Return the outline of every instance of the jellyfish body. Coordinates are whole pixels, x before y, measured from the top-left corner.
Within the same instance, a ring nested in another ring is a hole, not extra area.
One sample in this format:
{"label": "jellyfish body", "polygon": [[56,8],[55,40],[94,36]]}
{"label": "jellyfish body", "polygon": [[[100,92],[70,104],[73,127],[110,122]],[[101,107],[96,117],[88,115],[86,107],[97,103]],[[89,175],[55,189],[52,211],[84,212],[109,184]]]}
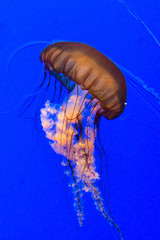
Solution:
{"label": "jellyfish body", "polygon": [[96,185],[96,181],[100,180],[100,176],[96,170],[94,151],[95,138],[97,134],[99,121],[102,115],[109,119],[113,119],[119,116],[123,111],[125,107],[126,97],[126,83],[122,73],[111,60],[90,46],[82,43],[66,42],[61,42],[50,45],[41,52],[41,61],[43,61],[46,69],[60,81],[68,90],[68,95],[61,105],[46,101],[45,108],[41,109],[41,122],[47,138],[50,140],[50,144],[56,153],[63,155],[66,159],[65,165],[69,170],[68,172],[71,177],[72,181],[71,185],[73,189],[75,205],[75,209],[81,226],[84,217],[81,199],[84,192],[90,192],[96,207],[101,213],[119,232],[121,239],[123,239],[119,228],[105,208],[103,198],[99,189]]}

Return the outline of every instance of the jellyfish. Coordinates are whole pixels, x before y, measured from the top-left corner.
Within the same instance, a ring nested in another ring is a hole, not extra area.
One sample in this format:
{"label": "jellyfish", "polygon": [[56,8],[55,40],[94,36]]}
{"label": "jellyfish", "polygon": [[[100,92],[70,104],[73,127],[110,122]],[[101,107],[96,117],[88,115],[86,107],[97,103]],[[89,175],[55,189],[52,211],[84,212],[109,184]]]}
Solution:
{"label": "jellyfish", "polygon": [[102,195],[96,183],[100,178],[100,174],[97,172],[94,153],[95,151],[95,140],[98,133],[99,123],[102,116],[109,120],[114,119],[121,115],[125,108],[127,91],[125,78],[117,66],[103,54],[87,44],[76,42],[57,42],[45,48],[41,53],[40,58],[45,67],[45,75],[49,70],[49,73],[59,80],[68,91],[67,95],[63,100],[62,104],[47,100],[45,107],[41,109],[40,115],[42,127],[45,132],[51,146],[55,152],[66,158],[61,162],[66,168],[66,174],[71,177],[71,186],[74,196],[74,204],[80,226],[82,226],[84,216],[83,207],[81,201],[84,193],[89,192],[97,209],[119,232],[121,239],[123,239],[120,229],[106,209]]}

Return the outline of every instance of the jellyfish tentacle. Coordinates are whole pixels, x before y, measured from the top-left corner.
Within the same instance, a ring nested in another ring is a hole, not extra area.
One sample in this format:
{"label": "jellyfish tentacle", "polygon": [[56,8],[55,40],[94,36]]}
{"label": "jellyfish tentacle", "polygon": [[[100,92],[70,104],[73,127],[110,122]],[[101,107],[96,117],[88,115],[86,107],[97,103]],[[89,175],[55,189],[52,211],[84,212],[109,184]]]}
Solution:
{"label": "jellyfish tentacle", "polygon": [[71,185],[76,188],[76,191],[74,191],[75,196],[76,194],[75,201],[78,201],[78,210],[75,205],[75,210],[76,208],[79,224],[81,227],[82,225],[82,224],[84,217],[83,213],[82,206],[80,198],[79,189],[77,183],[77,181],[74,175],[74,171],[71,164],[70,160],[68,160],[68,164],[70,168],[72,176],[72,178],[74,181],[74,185]]}
{"label": "jellyfish tentacle", "polygon": [[89,186],[92,196],[92,197],[97,208],[106,219],[107,217],[107,219],[118,231],[120,235],[121,239],[122,240],[123,240],[123,239],[119,226],[115,223],[113,219],[110,218],[105,209],[103,202],[103,200],[100,195],[100,191],[99,193],[97,186],[96,188],[93,184],[90,184]]}

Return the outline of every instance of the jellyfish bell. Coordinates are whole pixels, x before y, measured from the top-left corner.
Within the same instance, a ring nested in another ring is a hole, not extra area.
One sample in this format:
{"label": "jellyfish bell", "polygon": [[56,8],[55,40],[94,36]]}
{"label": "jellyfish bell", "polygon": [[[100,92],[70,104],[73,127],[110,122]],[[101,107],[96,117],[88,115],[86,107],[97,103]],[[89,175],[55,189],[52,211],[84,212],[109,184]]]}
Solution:
{"label": "jellyfish bell", "polygon": [[41,52],[40,57],[45,66],[45,73],[48,71],[68,89],[68,94],[62,104],[47,101],[44,108],[41,109],[41,122],[47,138],[50,140],[50,144],[56,153],[63,155],[66,159],[66,166],[68,166],[72,180],[72,186],[74,195],[75,207],[80,225],[81,227],[84,216],[81,200],[83,193],[90,192],[96,207],[101,213],[119,232],[121,239],[123,239],[119,228],[106,209],[102,195],[96,183],[101,177],[96,168],[95,157],[95,140],[97,135],[99,120],[104,115],[107,119],[111,120],[119,116],[124,110],[126,103],[126,82],[124,76],[116,65],[104,55],[92,47],[84,43],[72,42],[58,42],[47,47]]}
{"label": "jellyfish bell", "polygon": [[41,60],[50,71],[51,67],[57,73],[62,73],[66,76],[71,80],[80,85],[82,89],[86,89],[90,93],[92,97],[98,99],[100,103],[102,109],[101,114],[108,119],[113,119],[119,116],[124,110],[126,103],[126,99],[127,91],[125,78],[117,66],[108,58],[100,52],[88,45],[83,43],[75,42],[59,42],[51,45],[45,48],[41,53],[40,58]]}

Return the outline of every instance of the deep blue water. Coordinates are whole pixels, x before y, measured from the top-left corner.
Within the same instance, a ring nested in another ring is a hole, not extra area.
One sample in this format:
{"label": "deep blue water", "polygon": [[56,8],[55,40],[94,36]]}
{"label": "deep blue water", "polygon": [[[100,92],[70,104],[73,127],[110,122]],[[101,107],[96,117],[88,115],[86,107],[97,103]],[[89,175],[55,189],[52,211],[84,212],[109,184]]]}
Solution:
{"label": "deep blue water", "polygon": [[84,42],[93,46],[121,66],[121,70],[132,80],[127,80],[128,91],[127,106],[123,114],[117,119],[110,121],[102,118],[100,130],[101,140],[106,152],[109,168],[109,179],[111,208],[116,222],[119,226],[125,240],[151,240],[160,238],[160,193],[159,189],[160,183],[160,106],[156,97],[160,95],[160,2],[156,0],[126,0],[127,5],[117,0],[81,1],[50,0],[42,1],[26,1],[0,0],[0,7],[1,11],[0,18],[0,64],[1,68],[0,95],[0,124],[1,128],[0,135],[1,147],[0,168],[0,240],[56,240],[83,239],[104,240],[121,239],[116,231],[100,214],[96,209],[88,193],[83,201],[85,218],[82,228],[79,227],[73,204],[73,197],[66,178],[63,174],[64,169],[60,164],[61,159],[50,147],[41,128],[38,117],[36,123],[31,119],[36,106],[28,110],[23,117],[18,117],[18,105],[22,106],[23,99],[32,88],[37,86],[43,80],[43,66],[39,60],[40,51],[48,44],[39,44],[25,49],[16,54],[8,68],[8,62],[15,50],[33,41],[46,41],[63,40]]}

